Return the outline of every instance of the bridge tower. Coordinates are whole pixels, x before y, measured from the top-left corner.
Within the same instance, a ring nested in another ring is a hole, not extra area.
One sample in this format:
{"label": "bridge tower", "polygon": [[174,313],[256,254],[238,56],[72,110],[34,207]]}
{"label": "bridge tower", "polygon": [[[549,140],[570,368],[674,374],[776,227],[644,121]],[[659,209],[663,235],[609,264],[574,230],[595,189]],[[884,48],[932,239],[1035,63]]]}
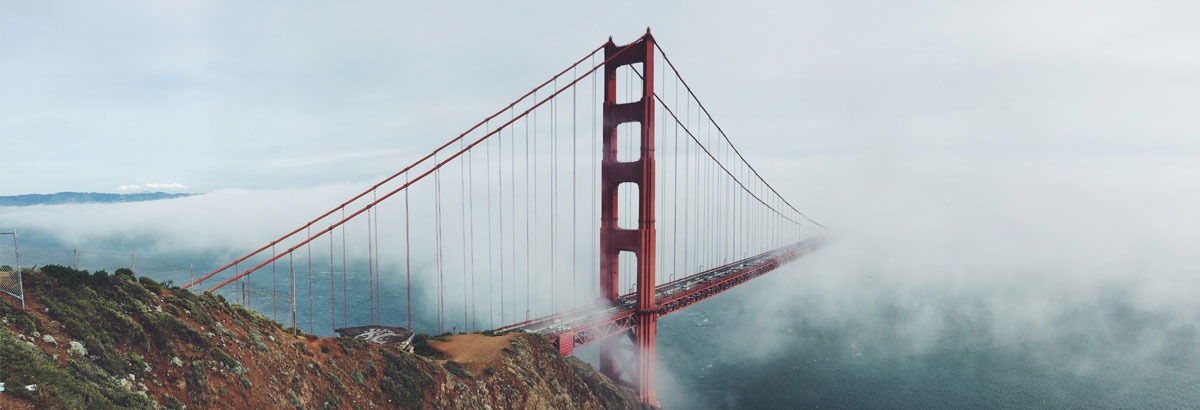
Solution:
{"label": "bridge tower", "polygon": [[[657,404],[654,382],[656,320],[655,281],[656,236],[655,225],[655,202],[654,67],[654,40],[648,28],[646,35],[634,42],[623,46],[616,46],[611,39],[605,45],[604,86],[601,177],[600,286],[602,297],[615,304],[619,296],[619,254],[628,251],[636,258],[636,326],[628,332],[600,341],[600,370],[616,382],[634,389],[643,402]],[[641,63],[642,86],[640,100],[617,103],[617,68]],[[619,186],[625,183],[633,184],[637,190],[639,208],[637,229],[625,229],[618,226],[619,208]],[[640,126],[640,155],[635,161],[618,161],[618,125],[637,122]]]}

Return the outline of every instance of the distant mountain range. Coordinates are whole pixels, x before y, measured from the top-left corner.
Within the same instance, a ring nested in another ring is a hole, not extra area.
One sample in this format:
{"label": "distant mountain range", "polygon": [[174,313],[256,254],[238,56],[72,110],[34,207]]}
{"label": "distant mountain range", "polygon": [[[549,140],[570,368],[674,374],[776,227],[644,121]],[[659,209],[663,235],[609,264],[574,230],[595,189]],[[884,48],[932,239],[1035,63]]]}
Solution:
{"label": "distant mountain range", "polygon": [[0,206],[60,205],[65,204],[108,203],[115,203],[149,201],[190,196],[195,194],[183,193],[168,193],[162,192],[122,194],[83,192],[60,192],[52,194],[29,194],[10,196],[0,196]]}

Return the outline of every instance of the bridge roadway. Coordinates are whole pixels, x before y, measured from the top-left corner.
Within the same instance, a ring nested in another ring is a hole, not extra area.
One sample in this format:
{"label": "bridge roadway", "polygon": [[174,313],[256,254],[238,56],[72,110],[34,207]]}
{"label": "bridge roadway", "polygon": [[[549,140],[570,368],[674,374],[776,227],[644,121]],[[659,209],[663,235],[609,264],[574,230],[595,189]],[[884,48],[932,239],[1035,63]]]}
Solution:
{"label": "bridge roadway", "polygon": [[[656,287],[656,307],[652,312],[658,317],[662,317],[737,286],[816,250],[824,244],[824,238],[813,238],[773,250],[660,285]],[[574,348],[624,332],[635,327],[636,293],[631,293],[619,297],[616,303],[601,302],[552,315],[502,327],[495,331],[515,331],[541,334],[559,347],[561,353],[570,355]]]}

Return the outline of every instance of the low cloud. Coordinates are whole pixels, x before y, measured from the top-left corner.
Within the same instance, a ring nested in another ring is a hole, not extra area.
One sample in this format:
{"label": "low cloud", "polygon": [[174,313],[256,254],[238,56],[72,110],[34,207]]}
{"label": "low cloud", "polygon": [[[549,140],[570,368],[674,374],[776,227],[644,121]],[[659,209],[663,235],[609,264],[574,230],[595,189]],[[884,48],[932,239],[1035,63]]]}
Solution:
{"label": "low cloud", "polygon": [[[1195,243],[1200,242],[1200,223],[1193,211],[1200,208],[1200,170],[1194,157],[1030,157],[948,156],[944,157],[872,158],[812,161],[815,165],[794,164],[789,189],[800,204],[834,228],[835,238],[827,248],[785,269],[765,284],[751,284],[754,302],[723,319],[736,333],[759,334],[750,345],[740,344],[726,354],[764,359],[787,349],[788,332],[803,326],[846,330],[846,339],[901,355],[920,354],[965,341],[999,347],[1036,342],[1035,355],[1084,363],[1125,355],[1133,360],[1151,360],[1165,348],[1186,341],[1175,336],[1200,329]],[[1079,349],[1062,352],[1070,344]]]}
{"label": "low cloud", "polygon": [[131,193],[151,191],[181,191],[189,189],[187,185],[177,182],[170,182],[166,183],[158,182],[151,182],[139,185],[137,184],[122,184],[117,187],[118,191],[127,193]]}

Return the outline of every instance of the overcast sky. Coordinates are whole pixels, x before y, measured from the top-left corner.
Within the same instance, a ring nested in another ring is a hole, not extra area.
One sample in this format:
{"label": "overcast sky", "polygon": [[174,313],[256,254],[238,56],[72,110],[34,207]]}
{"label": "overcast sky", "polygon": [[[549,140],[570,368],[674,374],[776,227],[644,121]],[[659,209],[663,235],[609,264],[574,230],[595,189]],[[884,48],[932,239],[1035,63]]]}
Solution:
{"label": "overcast sky", "polygon": [[827,156],[1101,156],[1196,157],[1200,152],[1200,3],[1188,1],[1067,2],[857,1],[825,2],[584,2],[484,2],[447,7],[393,2],[296,2],[285,7],[232,2],[1,2],[0,7],[0,159],[0,195],[70,191],[130,192],[141,189],[204,192],[227,188],[280,188],[375,180],[427,152],[612,36],[621,44],[639,36],[648,26],[734,141],[778,180],[789,160]]}

